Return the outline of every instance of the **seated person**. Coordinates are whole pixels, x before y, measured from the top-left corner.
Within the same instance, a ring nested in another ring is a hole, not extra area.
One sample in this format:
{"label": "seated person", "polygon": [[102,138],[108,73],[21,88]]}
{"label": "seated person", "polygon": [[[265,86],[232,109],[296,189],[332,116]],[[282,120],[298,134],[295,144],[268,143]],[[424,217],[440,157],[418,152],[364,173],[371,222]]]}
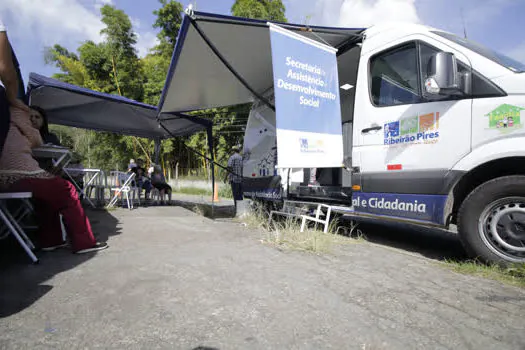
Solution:
{"label": "seated person", "polygon": [[[37,106],[31,106],[31,124],[34,128],[38,130],[42,139],[45,144],[49,144],[57,146],[61,146],[60,142],[58,138],[55,134],[49,132],[48,121],[46,112],[41,108]],[[54,169],[53,161],[49,158],[45,158],[38,161],[41,168],[50,172],[56,173]]]}
{"label": "seated person", "polygon": [[32,113],[31,114],[31,122],[34,127],[39,130],[42,139],[44,144],[49,144],[57,146],[61,146],[59,138],[53,133],[49,131],[48,119],[45,110],[37,106],[31,106]]}
{"label": "seated person", "polygon": [[134,181],[137,187],[145,190],[145,199],[149,201],[149,197],[152,187],[152,185],[150,180],[146,175],[146,171],[144,168],[144,163],[142,159],[137,159],[137,162],[136,167],[130,168],[129,172],[131,172],[135,173],[135,177]]}
{"label": "seated person", "polygon": [[[41,146],[43,142],[38,130],[32,126],[30,113],[15,107],[11,107],[11,122],[2,154],[0,158],[0,190],[20,192],[31,192],[35,202],[36,216],[39,228],[38,235],[43,250],[52,250],[67,245],[63,240],[59,214],[62,214],[64,224],[71,241],[73,252],[80,254],[104,249],[108,247],[107,243],[97,242],[91,229],[90,223],[81,205],[74,187],[71,183],[40,168],[37,161],[32,157],[32,148]],[[35,114],[33,118],[39,118]]]}
{"label": "seated person", "polygon": [[128,167],[128,172],[129,172],[138,165],[136,164],[134,159],[130,159],[130,161]]}
{"label": "seated person", "polygon": [[167,193],[169,199],[169,203],[171,203],[172,189],[170,185],[166,181],[160,165],[155,165],[151,174],[151,180],[153,187],[159,190],[161,198],[161,204],[163,205],[165,204],[164,200]]}
{"label": "seated person", "polygon": [[[71,177],[80,188],[84,188],[84,177],[85,173],[83,172],[84,167],[81,162],[81,158],[79,154],[74,151],[71,160],[67,167],[68,168],[68,172]],[[71,180],[65,173],[62,177],[70,182]],[[79,193],[80,200],[83,200],[83,194]]]}

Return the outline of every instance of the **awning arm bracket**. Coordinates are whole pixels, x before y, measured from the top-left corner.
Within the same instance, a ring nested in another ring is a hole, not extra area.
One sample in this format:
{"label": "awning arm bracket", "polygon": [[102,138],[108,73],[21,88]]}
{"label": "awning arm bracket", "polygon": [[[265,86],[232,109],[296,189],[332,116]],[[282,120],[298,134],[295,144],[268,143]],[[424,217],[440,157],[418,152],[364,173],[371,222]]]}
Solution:
{"label": "awning arm bracket", "polygon": [[275,111],[275,106],[267,99],[260,94],[255,91],[248,83],[231,65],[218,50],[202,30],[196,22],[194,18],[189,17],[192,24],[201,37],[205,42],[208,46],[227,68],[238,80],[242,85],[252,93],[252,95],[261,101],[268,106],[271,110]]}

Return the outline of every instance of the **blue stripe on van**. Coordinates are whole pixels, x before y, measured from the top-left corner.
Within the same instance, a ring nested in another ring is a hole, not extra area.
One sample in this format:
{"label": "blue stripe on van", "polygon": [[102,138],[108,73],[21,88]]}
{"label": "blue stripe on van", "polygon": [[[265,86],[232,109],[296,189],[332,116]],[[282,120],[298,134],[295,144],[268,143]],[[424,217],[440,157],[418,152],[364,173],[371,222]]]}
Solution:
{"label": "blue stripe on van", "polygon": [[444,210],[447,199],[447,195],[419,195],[407,194],[385,193],[374,193],[354,192],[352,196],[352,203],[353,209],[358,212],[393,217],[412,219],[430,222],[442,225],[445,225]]}

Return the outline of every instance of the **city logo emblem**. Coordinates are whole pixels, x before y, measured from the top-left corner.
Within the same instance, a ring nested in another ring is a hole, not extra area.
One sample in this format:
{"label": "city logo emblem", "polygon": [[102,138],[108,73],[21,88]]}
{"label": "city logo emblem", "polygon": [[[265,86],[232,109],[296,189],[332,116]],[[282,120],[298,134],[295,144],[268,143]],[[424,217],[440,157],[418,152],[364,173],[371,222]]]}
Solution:
{"label": "city logo emblem", "polygon": [[300,145],[300,151],[304,153],[324,153],[324,144],[323,140],[310,140],[306,138],[301,138],[299,139]]}
{"label": "city logo emblem", "polygon": [[517,106],[507,104],[503,104],[498,107],[492,111],[485,115],[489,118],[489,129],[497,129],[504,133],[509,133],[514,131],[523,127],[522,123],[522,119],[525,118],[525,108]]}
{"label": "city logo emblem", "polygon": [[404,118],[398,121],[389,122],[384,124],[384,144],[387,145],[408,144],[431,143],[437,142],[439,137],[439,112],[435,112]]}

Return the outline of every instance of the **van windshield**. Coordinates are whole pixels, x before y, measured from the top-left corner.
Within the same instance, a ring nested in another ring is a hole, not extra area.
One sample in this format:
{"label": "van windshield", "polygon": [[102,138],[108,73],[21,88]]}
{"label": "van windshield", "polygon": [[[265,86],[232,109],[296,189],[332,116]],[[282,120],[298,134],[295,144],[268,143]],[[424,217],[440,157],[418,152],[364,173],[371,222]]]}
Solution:
{"label": "van windshield", "polygon": [[449,33],[442,32],[438,31],[431,32],[452,41],[489,59],[499,64],[516,73],[521,73],[525,72],[525,64],[515,60],[495,51],[485,47],[481,45],[468,40]]}

